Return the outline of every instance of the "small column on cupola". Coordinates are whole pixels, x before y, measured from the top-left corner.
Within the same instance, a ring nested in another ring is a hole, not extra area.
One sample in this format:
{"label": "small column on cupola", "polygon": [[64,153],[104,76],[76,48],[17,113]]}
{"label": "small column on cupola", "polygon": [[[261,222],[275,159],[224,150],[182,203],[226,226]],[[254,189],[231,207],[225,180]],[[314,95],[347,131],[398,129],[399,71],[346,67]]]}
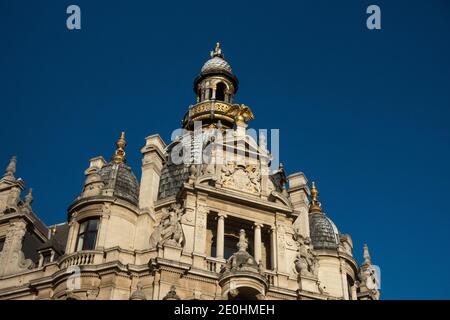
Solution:
{"label": "small column on cupola", "polygon": [[166,157],[166,153],[165,151],[166,145],[159,135],[151,135],[146,138],[146,142],[144,146],[141,150],[143,156],[142,161],[142,171],[139,198],[139,208],[142,210],[152,210],[157,199],[161,172]]}
{"label": "small column on cupola", "polygon": [[90,163],[88,168],[86,169],[84,173],[86,177],[82,194],[82,197],[88,197],[93,196],[100,195],[104,186],[102,179],[99,173],[100,170],[106,163],[105,159],[100,156],[90,159]]}
{"label": "small column on cupola", "polygon": [[[307,183],[307,179],[302,172],[298,172],[290,175],[287,177],[288,183],[288,188],[287,192],[289,195],[290,199],[295,211],[299,215],[294,224],[294,227],[300,235],[306,238],[310,237],[309,222],[309,203],[308,199],[309,189]],[[315,185],[313,182],[314,187],[315,189]]]}

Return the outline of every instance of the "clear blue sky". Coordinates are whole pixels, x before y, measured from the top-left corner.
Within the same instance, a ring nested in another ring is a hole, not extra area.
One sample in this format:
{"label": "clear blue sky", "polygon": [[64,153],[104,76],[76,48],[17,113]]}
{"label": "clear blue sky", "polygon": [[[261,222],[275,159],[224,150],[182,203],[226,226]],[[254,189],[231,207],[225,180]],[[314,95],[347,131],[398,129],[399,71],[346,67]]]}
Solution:
{"label": "clear blue sky", "polygon": [[[11,155],[18,155],[18,174],[35,192],[34,210],[49,224],[65,221],[68,206],[81,189],[89,159],[100,154],[110,159],[120,130],[126,130],[129,163],[140,177],[140,150],[147,135],[159,133],[167,142],[190,104],[195,102],[191,84],[217,40],[221,42],[225,55],[241,82],[237,101],[251,106],[256,117],[252,128],[280,128],[281,159],[288,173],[300,171],[317,181],[323,206],[342,232],[352,234],[357,258],[361,261],[363,243],[368,242],[374,262],[382,267],[382,298],[450,298],[449,245],[450,214],[448,196],[450,192],[450,2],[443,0],[423,1],[254,1],[81,1],[38,1],[0,0],[0,77],[1,137],[0,167],[5,168]],[[65,26],[67,5],[77,3],[82,9],[82,31],[68,31]],[[369,31],[366,27],[366,7],[378,3],[382,12],[382,31]]]}

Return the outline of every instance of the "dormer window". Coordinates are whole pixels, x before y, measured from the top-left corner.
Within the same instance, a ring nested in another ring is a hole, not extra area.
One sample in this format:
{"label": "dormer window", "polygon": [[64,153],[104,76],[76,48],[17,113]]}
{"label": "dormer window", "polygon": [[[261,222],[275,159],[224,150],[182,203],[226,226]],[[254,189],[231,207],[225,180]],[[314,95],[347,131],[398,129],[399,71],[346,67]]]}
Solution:
{"label": "dormer window", "polygon": [[99,218],[84,220],[80,225],[78,234],[77,243],[77,251],[88,250],[93,250],[95,249],[98,230],[99,224]]}

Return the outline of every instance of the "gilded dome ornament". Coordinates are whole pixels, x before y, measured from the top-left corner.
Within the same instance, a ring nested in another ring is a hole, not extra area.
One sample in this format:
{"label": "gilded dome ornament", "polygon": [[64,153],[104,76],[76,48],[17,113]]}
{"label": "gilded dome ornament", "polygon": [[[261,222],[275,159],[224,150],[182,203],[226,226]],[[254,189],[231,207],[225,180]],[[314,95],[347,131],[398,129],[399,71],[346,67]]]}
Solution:
{"label": "gilded dome ornament", "polygon": [[222,49],[220,48],[220,44],[218,41],[214,50],[213,52],[212,50],[210,54],[211,58],[217,57],[221,57],[223,60],[224,56],[222,52]]}
{"label": "gilded dome ornament", "polygon": [[114,161],[113,162],[117,163],[117,164],[126,162],[126,156],[125,158],[126,152],[125,154],[124,148],[126,147],[125,132],[122,132],[120,137],[117,141],[116,143],[117,149],[112,159]]}
{"label": "gilded dome ornament", "polygon": [[311,195],[311,201],[309,209],[310,214],[311,213],[321,213],[322,211],[321,205],[319,201],[318,200],[319,193],[318,189],[317,189],[314,181],[312,182]]}

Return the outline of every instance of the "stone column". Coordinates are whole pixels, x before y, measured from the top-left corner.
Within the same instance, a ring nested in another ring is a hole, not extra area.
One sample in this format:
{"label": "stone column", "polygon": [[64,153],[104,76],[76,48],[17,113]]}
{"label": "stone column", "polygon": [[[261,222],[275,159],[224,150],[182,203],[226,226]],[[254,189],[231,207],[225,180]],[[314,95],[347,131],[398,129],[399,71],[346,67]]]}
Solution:
{"label": "stone column", "polygon": [[78,234],[78,224],[76,221],[76,219],[72,217],[69,222],[69,233],[65,253],[68,254],[72,253],[76,251],[76,245]]}
{"label": "stone column", "polygon": [[357,300],[357,291],[356,286],[354,283],[351,288],[352,294],[352,295],[351,299],[353,300]]}
{"label": "stone column", "polygon": [[262,258],[261,249],[261,229],[263,225],[259,223],[255,223],[254,226],[254,256],[255,260],[259,263],[259,262]]}
{"label": "stone column", "polygon": [[351,298],[349,297],[348,286],[347,276],[345,270],[345,264],[341,259],[340,264],[340,270],[341,276],[342,290],[343,296],[345,300],[350,300]]}
{"label": "stone column", "polygon": [[270,244],[271,258],[271,265],[273,270],[276,270],[277,268],[276,262],[277,263],[276,259],[277,255],[276,250],[277,246],[276,245],[276,235],[275,228],[273,225],[270,230],[271,238]]}
{"label": "stone column", "polygon": [[223,213],[219,213],[218,216],[217,226],[216,241],[216,257],[219,258],[223,259],[224,257],[224,221],[227,215]]}
{"label": "stone column", "polygon": [[206,240],[207,218],[208,211],[207,202],[207,195],[202,193],[197,194],[196,205],[195,221],[194,234],[194,243],[193,262],[193,266],[201,269],[205,268],[206,248]]}
{"label": "stone column", "polygon": [[102,250],[105,249],[106,245],[106,240],[109,236],[108,231],[109,221],[111,213],[111,204],[107,203],[105,203],[102,207],[102,215],[100,216],[98,230],[97,241],[95,246],[98,250]]}

